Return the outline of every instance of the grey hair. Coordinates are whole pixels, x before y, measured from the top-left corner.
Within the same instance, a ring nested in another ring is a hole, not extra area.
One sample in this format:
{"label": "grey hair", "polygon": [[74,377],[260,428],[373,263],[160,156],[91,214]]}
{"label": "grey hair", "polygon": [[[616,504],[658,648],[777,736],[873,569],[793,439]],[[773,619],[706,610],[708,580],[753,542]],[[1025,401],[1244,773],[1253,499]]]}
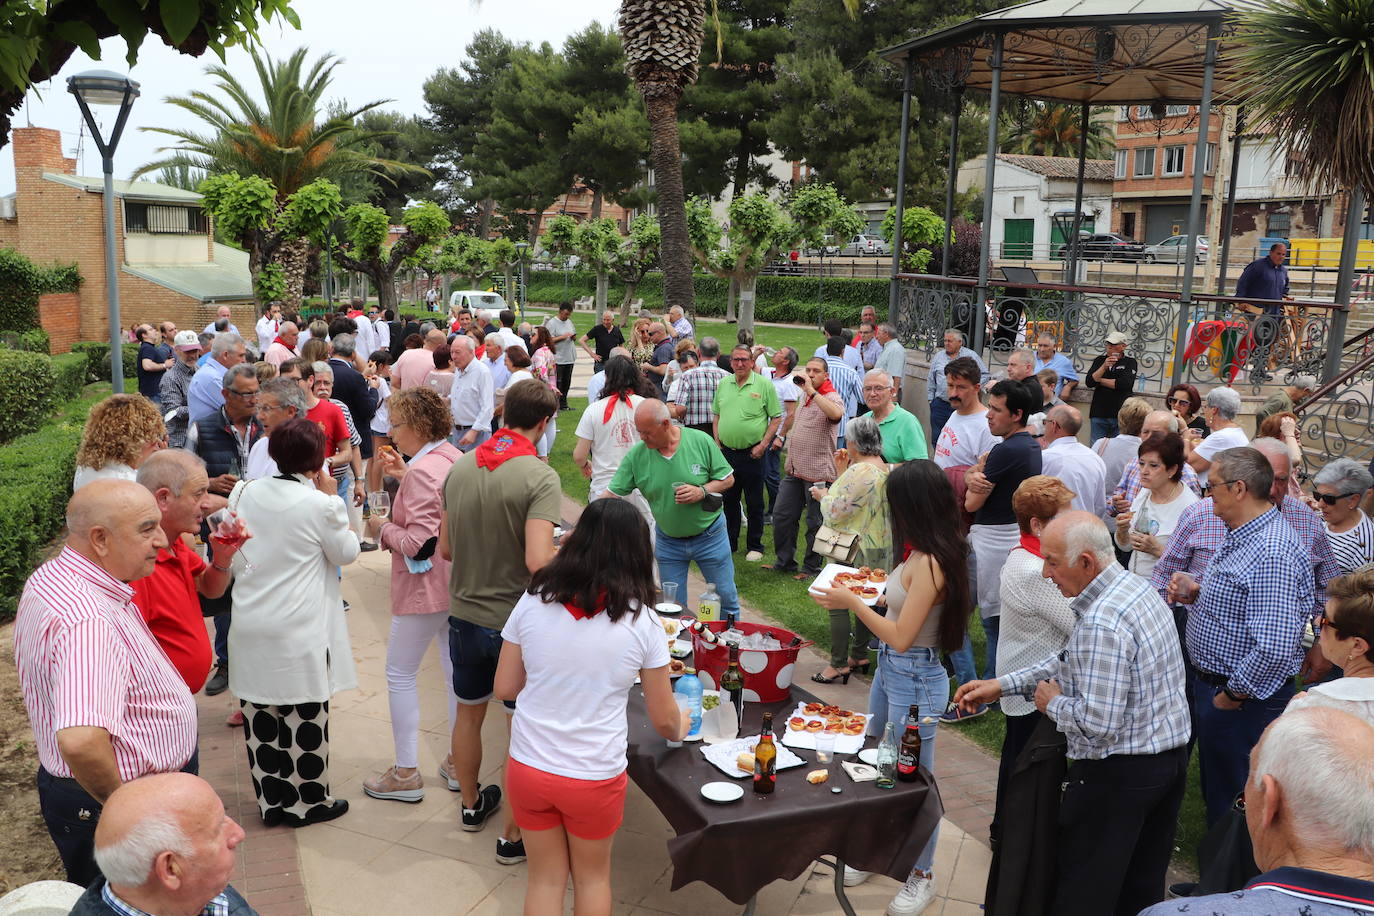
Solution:
{"label": "grey hair", "polygon": [[1234,420],[1241,410],[1241,399],[1239,394],[1231,388],[1223,387],[1218,387],[1210,390],[1204,400],[1205,406],[1217,409],[1221,416],[1228,420]]}
{"label": "grey hair", "polygon": [[242,346],[244,342],[241,336],[232,332],[216,334],[211,345],[212,357],[218,357],[222,355],[233,347],[238,346]]}
{"label": "grey hair", "polygon": [[784,346],[778,352],[782,353],[787,364],[787,372],[789,373],[796,368],[799,361],[799,355],[794,347]]}
{"label": "grey hair", "polygon": [[224,374],[222,382],[222,388],[229,389],[236,378],[248,378],[257,379],[257,373],[256,366],[250,363],[244,362],[229,368]]}
{"label": "grey hair", "polygon": [[1033,366],[1036,358],[1033,351],[1025,348],[1019,348],[1012,351],[1008,358],[1008,364],[1014,361],[1020,363],[1027,363]]}
{"label": "grey hair", "polygon": [[262,384],[259,395],[273,395],[282,407],[295,407],[297,418],[304,417],[308,408],[307,400],[303,391],[296,380],[288,378],[274,378]]}
{"label": "grey hair", "polygon": [[1149,423],[1152,417],[1161,417],[1166,420],[1168,432],[1181,433],[1182,429],[1182,422],[1177,415],[1170,411],[1164,410],[1154,410],[1147,414],[1142,424]]}
{"label": "grey hair", "polygon": [[850,419],[845,428],[846,445],[853,448],[856,453],[865,456],[883,456],[882,437],[878,423],[869,415],[865,414]]}
{"label": "grey hair", "polygon": [[286,321],[279,326],[278,333],[279,336],[284,333],[289,329],[298,332],[299,328],[294,322]]}
{"label": "grey hair", "polygon": [[[878,325],[876,330],[880,331],[887,336],[895,339],[898,335],[896,327],[890,323],[885,322]],[[961,336],[962,338],[962,332],[959,332]]]}
{"label": "grey hair", "polygon": [[1104,568],[1109,567],[1117,561],[1112,538],[1105,525],[1099,518],[1071,518],[1064,521],[1063,533],[1066,557],[1072,562],[1085,553],[1093,556]]}
{"label": "grey hair", "polygon": [[116,842],[103,846],[96,844],[93,855],[101,872],[112,886],[139,887],[147,881],[158,856],[169,851],[187,859],[193,858],[194,847],[185,833],[169,814],[157,812],[146,815],[129,829]]}
{"label": "grey hair", "polygon": [[204,350],[212,344],[216,337],[215,334],[207,332],[202,332],[197,335],[201,350]]}
{"label": "grey hair", "polygon": [[1318,381],[1316,377],[1310,374],[1302,374],[1295,377],[1292,382],[1292,387],[1308,390],[1313,390],[1317,387]]}
{"label": "grey hair", "polygon": [[713,359],[720,355],[720,345],[717,339],[709,336],[701,337],[698,348],[700,355],[704,358]]}
{"label": "grey hair", "polygon": [[436,329],[436,326],[433,322],[427,321],[420,324],[420,332],[422,336]]}
{"label": "grey hair", "polygon": [[353,355],[356,351],[356,345],[354,335],[344,333],[336,336],[332,339],[331,345],[334,352],[340,356],[348,357]]}
{"label": "grey hair", "polygon": [[1329,461],[1313,478],[1313,484],[1319,486],[1324,485],[1333,487],[1342,495],[1350,495],[1362,493],[1374,485],[1374,478],[1363,464],[1347,457]]}
{"label": "grey hair", "polygon": [[1291,461],[1291,455],[1286,445],[1278,439],[1271,437],[1257,437],[1248,443],[1250,447],[1268,456],[1281,456],[1287,458]]}
{"label": "grey hair", "polygon": [[[1363,719],[1339,709],[1313,705],[1286,711],[1268,727],[1252,755],[1252,784],[1259,788],[1264,776],[1271,776],[1281,789],[1285,807],[1292,815],[1293,830],[1304,843],[1323,849],[1357,851],[1364,858],[1374,857],[1374,759],[1362,750],[1371,743],[1370,724]],[[1313,779],[1313,773],[1321,773],[1321,779]]]}
{"label": "grey hair", "polygon": [[752,347],[756,341],[753,332],[747,328],[740,328],[737,332],[737,343],[746,345]]}
{"label": "grey hair", "polygon": [[333,380],[334,374],[332,367],[327,362],[321,361],[316,361],[311,364],[314,375],[318,377],[322,375],[326,375]]}
{"label": "grey hair", "polygon": [[1268,458],[1260,451],[1251,447],[1243,446],[1226,449],[1216,454],[1208,474],[1209,485],[1215,486],[1224,480],[1244,482],[1250,496],[1267,500],[1272,488],[1274,472]]}
{"label": "grey hair", "polygon": [[155,493],[160,489],[167,488],[174,496],[180,496],[187,478],[192,470],[205,468],[205,461],[198,454],[182,449],[165,449],[153,453],[141,463],[138,469],[136,479],[138,483],[150,492]]}
{"label": "grey hair", "polygon": [[862,378],[861,382],[866,382],[870,378],[882,377],[886,379],[887,385],[889,388],[893,387],[893,380],[891,374],[884,370],[875,368],[867,371]]}
{"label": "grey hair", "polygon": [[474,339],[466,335],[455,335],[449,346],[451,350],[454,347],[460,347],[471,353],[475,353],[476,343]]}
{"label": "grey hair", "polygon": [[[966,343],[967,339],[963,331],[957,328],[947,328],[942,336],[956,335],[960,340],[961,345]],[[886,332],[895,337],[895,329]],[[886,325],[887,328],[891,329],[892,325]]]}

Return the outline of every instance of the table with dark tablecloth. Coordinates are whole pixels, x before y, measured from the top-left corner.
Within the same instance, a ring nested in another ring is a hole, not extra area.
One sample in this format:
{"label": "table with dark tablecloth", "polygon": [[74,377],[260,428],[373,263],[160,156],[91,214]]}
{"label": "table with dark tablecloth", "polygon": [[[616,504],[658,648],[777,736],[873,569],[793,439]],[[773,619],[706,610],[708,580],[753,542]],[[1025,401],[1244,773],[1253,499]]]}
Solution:
{"label": "table with dark tablecloth", "polygon": [[[775,792],[770,796],[754,794],[751,778],[729,778],[705,759],[697,742],[670,749],[649,722],[641,688],[630,691],[628,774],[666,818],[677,835],[667,843],[674,870],[672,890],[701,879],[735,903],[744,904],[775,879],[795,879],[823,855],[835,856],[841,863],[904,881],[942,816],[943,808],[933,777],[922,768],[916,782],[898,782],[894,789],[879,789],[874,782],[854,783],[840,767],[841,760],[858,760],[855,755],[837,755],[829,766],[830,781],[816,786],[806,782],[805,774],[816,767],[814,751],[789,748],[808,764],[778,772]],[[789,701],[772,704],[746,703],[740,736],[759,734],[764,710],[774,712],[774,731],[780,739],[786,730],[786,718],[797,702],[812,702],[815,698],[794,685]],[[735,782],[746,791],[743,800],[727,804],[710,803],[700,795],[701,785],[717,781]]]}

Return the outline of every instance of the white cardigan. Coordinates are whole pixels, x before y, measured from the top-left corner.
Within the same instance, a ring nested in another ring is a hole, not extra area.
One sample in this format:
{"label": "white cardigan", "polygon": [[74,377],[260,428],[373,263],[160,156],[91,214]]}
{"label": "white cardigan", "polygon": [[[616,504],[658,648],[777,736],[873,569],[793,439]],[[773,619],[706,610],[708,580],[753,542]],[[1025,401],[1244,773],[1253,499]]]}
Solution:
{"label": "white cardigan", "polygon": [[[339,588],[337,566],[351,563],[359,553],[359,541],[349,530],[347,513],[342,500],[311,488],[302,474],[290,479],[267,477],[240,484],[229,500],[252,535],[234,560],[233,610],[229,641],[229,683],[234,696],[252,703],[280,705],[327,701],[334,693],[358,686]],[[256,568],[244,573],[244,562],[251,562]]]}
{"label": "white cardigan", "polygon": [[[1042,576],[1043,560],[1018,545],[1009,553],[1001,573],[1001,620],[997,646],[996,673],[1000,676],[1038,663],[1062,651],[1075,624],[1075,617],[1069,601],[1051,581]],[[1033,702],[1018,696],[1002,696],[1000,709],[1008,716],[1025,715],[1035,710]]]}

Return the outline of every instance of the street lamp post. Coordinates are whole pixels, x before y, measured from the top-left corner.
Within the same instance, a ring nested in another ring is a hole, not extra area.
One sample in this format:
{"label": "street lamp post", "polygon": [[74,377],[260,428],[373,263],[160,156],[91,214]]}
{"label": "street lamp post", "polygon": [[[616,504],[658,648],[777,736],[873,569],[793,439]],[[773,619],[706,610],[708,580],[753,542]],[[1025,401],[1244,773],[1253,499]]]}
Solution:
{"label": "street lamp post", "polygon": [[526,310],[526,295],[527,283],[525,274],[526,258],[526,252],[530,245],[526,242],[522,241],[515,243],[517,261],[518,307],[522,320]]}
{"label": "street lamp post", "polygon": [[[121,394],[124,389],[120,309],[119,301],[114,214],[113,157],[134,101],[140,94],[139,83],[112,71],[94,70],[69,77],[68,89],[75,97],[94,141],[102,156],[106,286],[107,291],[112,391]],[[112,105],[120,107],[109,140],[104,140],[90,110],[90,105]]]}

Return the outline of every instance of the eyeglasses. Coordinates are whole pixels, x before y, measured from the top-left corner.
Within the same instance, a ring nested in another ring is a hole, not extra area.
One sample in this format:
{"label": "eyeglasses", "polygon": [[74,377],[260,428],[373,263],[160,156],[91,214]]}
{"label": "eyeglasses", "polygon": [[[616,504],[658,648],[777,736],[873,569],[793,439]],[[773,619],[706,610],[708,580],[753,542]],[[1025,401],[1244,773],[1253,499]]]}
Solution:
{"label": "eyeglasses", "polygon": [[230,388],[223,389],[226,394],[232,394],[241,399],[246,401],[255,399],[258,395],[258,391],[243,392]]}
{"label": "eyeglasses", "polygon": [[1353,493],[1346,493],[1335,495],[1323,494],[1313,490],[1312,495],[1315,499],[1330,506],[1334,506],[1342,499],[1359,494]]}
{"label": "eyeglasses", "polygon": [[891,390],[891,386],[864,386],[862,390],[865,393],[878,393]]}
{"label": "eyeglasses", "polygon": [[1169,398],[1167,403],[1185,407],[1191,406],[1191,400],[1187,398]]}

